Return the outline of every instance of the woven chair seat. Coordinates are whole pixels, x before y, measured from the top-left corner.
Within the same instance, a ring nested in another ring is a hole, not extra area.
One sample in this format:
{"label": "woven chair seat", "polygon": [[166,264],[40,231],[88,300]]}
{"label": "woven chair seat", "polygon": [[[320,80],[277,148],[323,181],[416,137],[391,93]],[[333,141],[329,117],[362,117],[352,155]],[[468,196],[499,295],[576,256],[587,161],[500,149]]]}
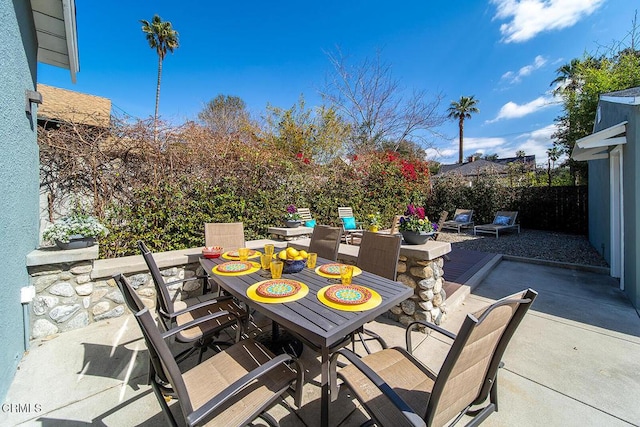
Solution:
{"label": "woven chair seat", "polygon": [[[262,365],[272,358],[271,353],[260,344],[250,338],[230,347],[223,352],[216,354],[183,374],[183,379],[190,396],[195,411],[209,400],[223,392],[225,388],[246,374]],[[206,426],[229,426],[242,425],[255,411],[255,407],[262,407],[273,400],[274,392],[287,389],[290,383],[295,380],[297,374],[283,364],[278,368],[261,377],[235,397],[229,404],[219,410],[215,416],[207,422]]]}
{"label": "woven chair seat", "polygon": [[[417,413],[424,417],[425,403],[429,399],[435,381],[436,375],[410,357],[405,350],[396,347],[383,350],[367,356],[365,362],[373,370],[384,379],[387,384]],[[399,409],[388,400],[373,383],[370,379],[352,365],[348,365],[339,372],[341,376],[369,412],[384,425],[410,426],[411,423],[401,424],[406,421]]]}

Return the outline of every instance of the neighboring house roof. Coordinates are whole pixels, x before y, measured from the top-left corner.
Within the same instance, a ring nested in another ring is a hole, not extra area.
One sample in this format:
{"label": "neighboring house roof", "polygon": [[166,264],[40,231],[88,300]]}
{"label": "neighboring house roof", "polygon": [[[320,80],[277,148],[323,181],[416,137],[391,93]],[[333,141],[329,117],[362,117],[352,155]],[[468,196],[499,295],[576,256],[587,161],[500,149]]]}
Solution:
{"label": "neighboring house roof", "polygon": [[75,0],[30,0],[38,43],[37,60],[43,63],[64,68],[70,70],[72,83],[76,83],[76,74],[79,70]]}
{"label": "neighboring house roof", "polygon": [[529,167],[535,167],[536,162],[535,155],[525,155],[525,156],[505,158],[496,159],[492,162],[498,163],[504,165],[511,163],[523,163]]}
{"label": "neighboring house roof", "polygon": [[636,87],[623,90],[605,93],[600,96],[600,100],[604,101],[620,103],[634,105],[640,104],[640,87]]}
{"label": "neighboring house roof", "polygon": [[507,173],[507,166],[494,162],[482,159],[479,159],[474,161],[461,164],[441,165],[440,171],[438,175],[449,174],[455,173],[464,176],[473,176],[483,172],[491,171],[499,173]]}
{"label": "neighboring house roof", "polygon": [[110,123],[111,101],[107,98],[85,94],[38,83],[38,91],[43,95],[43,102],[38,109],[38,119],[67,122],[102,127],[108,127]]}

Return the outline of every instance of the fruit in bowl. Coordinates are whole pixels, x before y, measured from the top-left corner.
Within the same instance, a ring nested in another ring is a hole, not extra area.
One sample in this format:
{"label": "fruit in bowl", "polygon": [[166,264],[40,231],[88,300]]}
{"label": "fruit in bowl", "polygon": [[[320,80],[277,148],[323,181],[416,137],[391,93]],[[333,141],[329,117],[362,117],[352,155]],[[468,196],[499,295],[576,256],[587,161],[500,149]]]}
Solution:
{"label": "fruit in bowl", "polygon": [[205,247],[202,249],[202,253],[205,258],[216,258],[220,257],[223,252],[223,247],[219,246],[213,246],[209,247]]}
{"label": "fruit in bowl", "polygon": [[308,257],[308,253],[304,250],[298,250],[292,247],[286,249],[279,252],[278,257],[280,260],[284,261],[283,272],[286,273],[296,273],[304,269]]}

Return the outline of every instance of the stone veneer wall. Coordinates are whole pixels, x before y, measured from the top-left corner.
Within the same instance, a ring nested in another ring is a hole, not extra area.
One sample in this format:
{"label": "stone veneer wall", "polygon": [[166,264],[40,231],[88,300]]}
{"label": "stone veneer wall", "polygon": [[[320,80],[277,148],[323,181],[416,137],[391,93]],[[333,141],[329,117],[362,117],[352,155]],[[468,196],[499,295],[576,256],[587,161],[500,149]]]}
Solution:
{"label": "stone veneer wall", "polygon": [[[29,267],[29,274],[36,291],[36,296],[31,304],[31,338],[34,339],[86,326],[92,322],[121,316],[128,310],[122,295],[112,279],[91,280],[93,261],[80,261],[78,262],[52,264]],[[155,307],[156,293],[151,277],[149,273],[137,273],[127,277],[145,304],[151,308]],[[203,273],[199,263],[192,263],[161,270],[166,282],[195,276]],[[178,284],[169,287],[172,296],[183,288],[177,297],[178,300],[185,298],[201,289],[202,281],[194,280],[182,286]]]}
{"label": "stone veneer wall", "polygon": [[391,318],[405,325],[414,320],[425,320],[440,325],[446,320],[447,309],[446,304],[446,293],[443,287],[444,281],[443,276],[444,272],[443,268],[444,262],[443,256],[430,260],[424,260],[401,255],[399,259],[397,280],[414,289],[414,296],[404,301],[390,310]]}
{"label": "stone veneer wall", "polygon": [[[121,316],[127,311],[125,302],[111,275],[123,271],[147,307],[155,308],[156,293],[151,277],[141,256],[124,257],[111,260],[98,260],[98,247],[94,248],[63,251],[47,249],[34,251],[27,256],[27,266],[31,285],[35,286],[36,295],[31,304],[31,339],[38,338],[86,326],[92,322]],[[443,255],[450,251],[450,245],[433,242],[422,247],[411,245],[399,259],[397,280],[414,289],[414,295],[391,309],[389,313],[391,318],[406,325],[413,320],[426,320],[440,325],[446,318],[446,294],[443,288]],[[198,261],[201,248],[154,254],[166,282],[203,275],[203,271]],[[179,300],[200,294],[202,283],[199,279],[183,285],[179,283],[169,287],[172,296]],[[356,262],[358,246],[342,245],[338,261],[352,264]],[[278,248],[286,247],[287,243],[268,240],[247,241],[247,246],[254,249],[262,248],[265,243],[274,243]]]}

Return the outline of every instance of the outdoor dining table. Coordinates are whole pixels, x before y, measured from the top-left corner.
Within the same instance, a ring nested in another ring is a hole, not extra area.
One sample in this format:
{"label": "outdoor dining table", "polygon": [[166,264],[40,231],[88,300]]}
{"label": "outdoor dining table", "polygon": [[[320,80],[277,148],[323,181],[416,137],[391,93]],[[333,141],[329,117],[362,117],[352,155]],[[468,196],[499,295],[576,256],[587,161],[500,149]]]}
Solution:
{"label": "outdoor dining table", "polygon": [[[248,297],[247,290],[251,285],[269,278],[264,270],[242,275],[220,275],[212,273],[214,268],[226,260],[219,258],[209,259],[201,258],[200,262],[206,273],[223,289],[236,298],[262,314],[293,335],[308,344],[321,354],[321,426],[328,426],[329,406],[330,399],[329,376],[330,355],[337,345],[363,326],[396,305],[412,296],[414,291],[402,283],[387,279],[364,271],[353,279],[353,283],[367,287],[380,294],[381,303],[375,307],[364,311],[344,311],[329,307],[321,302],[317,296],[318,291],[327,285],[340,282],[318,275],[314,269],[306,268],[296,274],[283,274],[282,278],[295,280],[306,284],[309,289],[308,294],[302,298],[292,302],[276,303],[259,303]],[[322,258],[317,258],[317,266],[335,262]]]}

